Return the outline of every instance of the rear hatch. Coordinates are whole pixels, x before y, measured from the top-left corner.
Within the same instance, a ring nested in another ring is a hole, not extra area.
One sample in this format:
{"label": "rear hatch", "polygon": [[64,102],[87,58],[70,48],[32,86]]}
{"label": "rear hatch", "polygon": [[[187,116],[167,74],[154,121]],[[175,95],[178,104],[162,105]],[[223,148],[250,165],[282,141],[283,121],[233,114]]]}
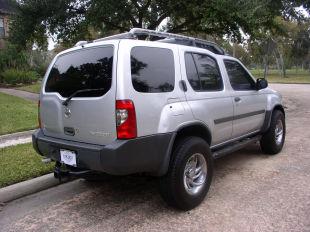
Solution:
{"label": "rear hatch", "polygon": [[[100,46],[80,48],[59,55],[51,66],[44,80],[43,86],[40,98],[40,109],[41,127],[45,135],[51,137],[94,144],[107,145],[116,139],[115,104],[117,43]],[[63,102],[73,94],[74,96],[68,103],[66,107]],[[80,90],[85,90],[81,92],[75,93]]]}

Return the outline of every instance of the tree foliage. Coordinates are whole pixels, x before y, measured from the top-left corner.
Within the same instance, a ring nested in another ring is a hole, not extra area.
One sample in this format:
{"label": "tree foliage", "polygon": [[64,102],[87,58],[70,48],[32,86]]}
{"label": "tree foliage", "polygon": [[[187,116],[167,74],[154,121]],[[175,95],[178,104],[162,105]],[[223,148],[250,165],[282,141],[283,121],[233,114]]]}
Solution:
{"label": "tree foliage", "polygon": [[292,50],[291,48],[289,57],[293,58],[292,59],[296,67],[300,63],[303,67],[306,62],[308,62],[309,64],[309,68],[310,66],[310,22],[306,24],[302,25],[295,29],[295,32],[292,38]]}
{"label": "tree foliage", "polygon": [[17,14],[15,14],[11,28],[11,41],[16,44],[22,47],[31,46],[34,42],[41,47],[46,47],[47,43],[47,36],[53,36],[56,40],[68,45],[82,39],[90,39],[109,34],[126,31],[133,27],[156,29],[163,24],[163,30],[176,33],[204,33],[212,35],[229,35],[239,42],[241,38],[241,30],[245,33],[253,36],[257,35],[258,28],[262,31],[272,28],[276,28],[275,16],[280,16],[287,18],[302,19],[302,15],[296,10],[296,7],[302,6],[309,11],[310,1],[294,0],[215,0],[117,0],[81,0],[77,1],[73,0],[46,0],[42,1],[32,0],[16,0],[16,4]]}

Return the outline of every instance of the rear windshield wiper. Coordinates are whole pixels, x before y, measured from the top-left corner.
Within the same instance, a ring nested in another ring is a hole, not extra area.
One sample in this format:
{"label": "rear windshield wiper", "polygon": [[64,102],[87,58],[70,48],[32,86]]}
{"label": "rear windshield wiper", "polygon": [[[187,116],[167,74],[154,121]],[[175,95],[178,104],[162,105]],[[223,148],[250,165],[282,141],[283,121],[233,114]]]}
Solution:
{"label": "rear windshield wiper", "polygon": [[75,96],[80,93],[89,92],[96,91],[105,90],[105,88],[99,88],[95,89],[84,89],[78,90],[76,91],[67,98],[62,104],[62,105],[67,106],[68,106],[69,101]]}

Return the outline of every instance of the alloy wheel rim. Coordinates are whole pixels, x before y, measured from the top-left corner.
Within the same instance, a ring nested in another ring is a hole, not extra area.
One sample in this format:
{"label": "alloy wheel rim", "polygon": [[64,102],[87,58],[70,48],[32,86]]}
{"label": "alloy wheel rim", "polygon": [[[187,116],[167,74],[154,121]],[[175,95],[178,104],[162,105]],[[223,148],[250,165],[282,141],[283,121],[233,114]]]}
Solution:
{"label": "alloy wheel rim", "polygon": [[282,143],[284,130],[283,129],[283,125],[282,120],[278,120],[275,128],[275,140],[277,145],[280,145]]}
{"label": "alloy wheel rim", "polygon": [[200,153],[195,153],[188,159],[186,164],[185,166],[183,178],[184,184],[185,189],[189,194],[194,195],[201,191],[206,181],[207,175],[207,165],[205,157]]}

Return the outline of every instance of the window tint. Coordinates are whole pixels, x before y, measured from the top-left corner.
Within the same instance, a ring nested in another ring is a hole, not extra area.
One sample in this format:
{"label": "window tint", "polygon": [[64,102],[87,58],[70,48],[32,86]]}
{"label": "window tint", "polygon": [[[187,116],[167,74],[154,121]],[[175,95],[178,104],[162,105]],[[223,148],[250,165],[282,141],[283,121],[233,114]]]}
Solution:
{"label": "window tint", "polygon": [[162,92],[169,92],[173,91],[174,87],[175,79],[174,64],[174,60],[172,51],[168,49],[157,48],[143,47],[134,47],[131,52],[131,73],[133,86],[136,91],[141,92],[155,93]]}
{"label": "window tint", "polygon": [[201,87],[199,78],[198,74],[193,57],[191,53],[186,53],[185,56],[185,58],[186,72],[188,80],[193,89],[197,91],[201,90]]}
{"label": "window tint", "polygon": [[57,92],[64,97],[68,97],[78,90],[89,89],[101,89],[99,90],[77,94],[76,97],[96,97],[101,96],[108,92],[111,86],[112,78],[113,52],[113,47],[95,47],[97,48],[84,49],[66,54],[59,57],[52,68],[48,77],[45,89],[46,92]]}
{"label": "window tint", "polygon": [[221,76],[216,60],[207,55],[202,54],[190,53],[185,53],[185,61],[186,67],[187,77],[193,89],[197,91],[217,91],[223,89],[223,84]]}
{"label": "window tint", "polygon": [[226,60],[224,61],[231,85],[234,90],[251,90],[255,89],[255,83],[251,76],[248,73],[238,62],[229,60]]}

